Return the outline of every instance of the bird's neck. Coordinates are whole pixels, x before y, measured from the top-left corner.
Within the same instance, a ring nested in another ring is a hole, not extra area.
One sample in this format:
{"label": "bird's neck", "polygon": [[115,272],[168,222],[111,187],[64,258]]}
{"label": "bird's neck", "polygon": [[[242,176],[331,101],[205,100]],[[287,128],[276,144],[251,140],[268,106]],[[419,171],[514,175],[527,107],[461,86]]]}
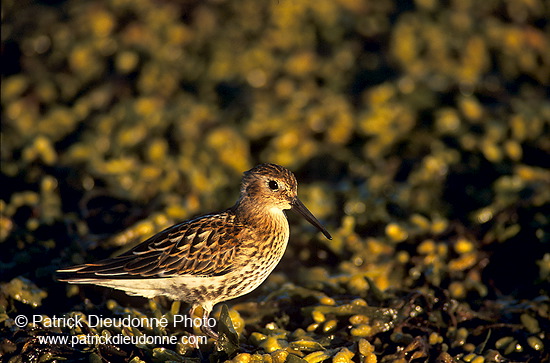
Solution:
{"label": "bird's neck", "polygon": [[232,209],[239,220],[247,224],[263,230],[281,231],[288,230],[288,221],[283,211],[277,208],[269,208],[262,204],[253,201],[246,197],[239,200]]}

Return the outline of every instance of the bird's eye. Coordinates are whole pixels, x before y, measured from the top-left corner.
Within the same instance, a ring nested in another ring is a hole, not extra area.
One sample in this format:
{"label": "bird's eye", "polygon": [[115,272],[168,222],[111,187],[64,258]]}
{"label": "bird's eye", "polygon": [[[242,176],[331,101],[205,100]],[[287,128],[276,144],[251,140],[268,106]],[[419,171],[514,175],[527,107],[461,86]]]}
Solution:
{"label": "bird's eye", "polygon": [[273,180],[270,180],[268,183],[268,187],[273,191],[275,191],[279,189],[279,186],[277,182]]}

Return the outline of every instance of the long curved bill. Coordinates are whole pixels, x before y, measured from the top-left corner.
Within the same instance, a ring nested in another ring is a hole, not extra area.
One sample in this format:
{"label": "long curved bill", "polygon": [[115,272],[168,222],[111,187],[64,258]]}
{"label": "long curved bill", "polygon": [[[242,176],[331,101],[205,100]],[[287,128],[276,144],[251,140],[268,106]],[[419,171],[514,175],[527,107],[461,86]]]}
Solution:
{"label": "long curved bill", "polygon": [[332,236],[330,234],[321,224],[316,218],[305,206],[298,198],[295,198],[292,203],[292,209],[294,209],[300,213],[305,219],[319,230],[330,240],[332,240]]}

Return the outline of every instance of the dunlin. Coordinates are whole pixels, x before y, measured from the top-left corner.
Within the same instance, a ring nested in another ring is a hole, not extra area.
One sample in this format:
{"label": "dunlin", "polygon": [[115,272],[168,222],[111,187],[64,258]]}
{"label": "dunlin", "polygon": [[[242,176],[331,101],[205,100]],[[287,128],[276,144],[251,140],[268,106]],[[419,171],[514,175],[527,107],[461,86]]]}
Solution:
{"label": "dunlin", "polygon": [[[328,238],[332,239],[329,233],[297,197],[297,181],[292,172],[281,166],[273,164],[261,164],[244,173],[239,198],[234,206],[220,213],[206,215],[171,226],[141,243],[129,251],[117,257],[58,270],[58,280],[72,283],[93,284],[122,290],[129,294],[151,298],[162,295],[192,304],[190,316],[198,305],[203,307],[203,321],[208,317],[214,305],[219,302],[242,296],[257,288],[269,275],[281,259],[285,251],[289,237],[289,226],[284,210],[293,208]],[[203,332],[214,338],[218,335],[206,325],[202,325]]]}

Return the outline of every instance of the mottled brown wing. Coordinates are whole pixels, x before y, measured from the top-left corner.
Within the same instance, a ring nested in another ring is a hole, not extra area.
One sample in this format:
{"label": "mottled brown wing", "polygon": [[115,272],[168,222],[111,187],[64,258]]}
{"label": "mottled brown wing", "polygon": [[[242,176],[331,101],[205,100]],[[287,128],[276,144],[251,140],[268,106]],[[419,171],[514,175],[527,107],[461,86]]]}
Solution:
{"label": "mottled brown wing", "polygon": [[99,261],[94,263],[75,266],[60,270],[58,279],[62,281],[91,278],[120,279],[167,277],[182,275],[209,276],[225,275],[234,267],[232,262],[238,252],[240,239],[250,238],[248,230],[241,224],[235,222],[235,216],[228,212],[218,214],[205,216],[173,226],[155,235],[124,254],[114,258]]}

